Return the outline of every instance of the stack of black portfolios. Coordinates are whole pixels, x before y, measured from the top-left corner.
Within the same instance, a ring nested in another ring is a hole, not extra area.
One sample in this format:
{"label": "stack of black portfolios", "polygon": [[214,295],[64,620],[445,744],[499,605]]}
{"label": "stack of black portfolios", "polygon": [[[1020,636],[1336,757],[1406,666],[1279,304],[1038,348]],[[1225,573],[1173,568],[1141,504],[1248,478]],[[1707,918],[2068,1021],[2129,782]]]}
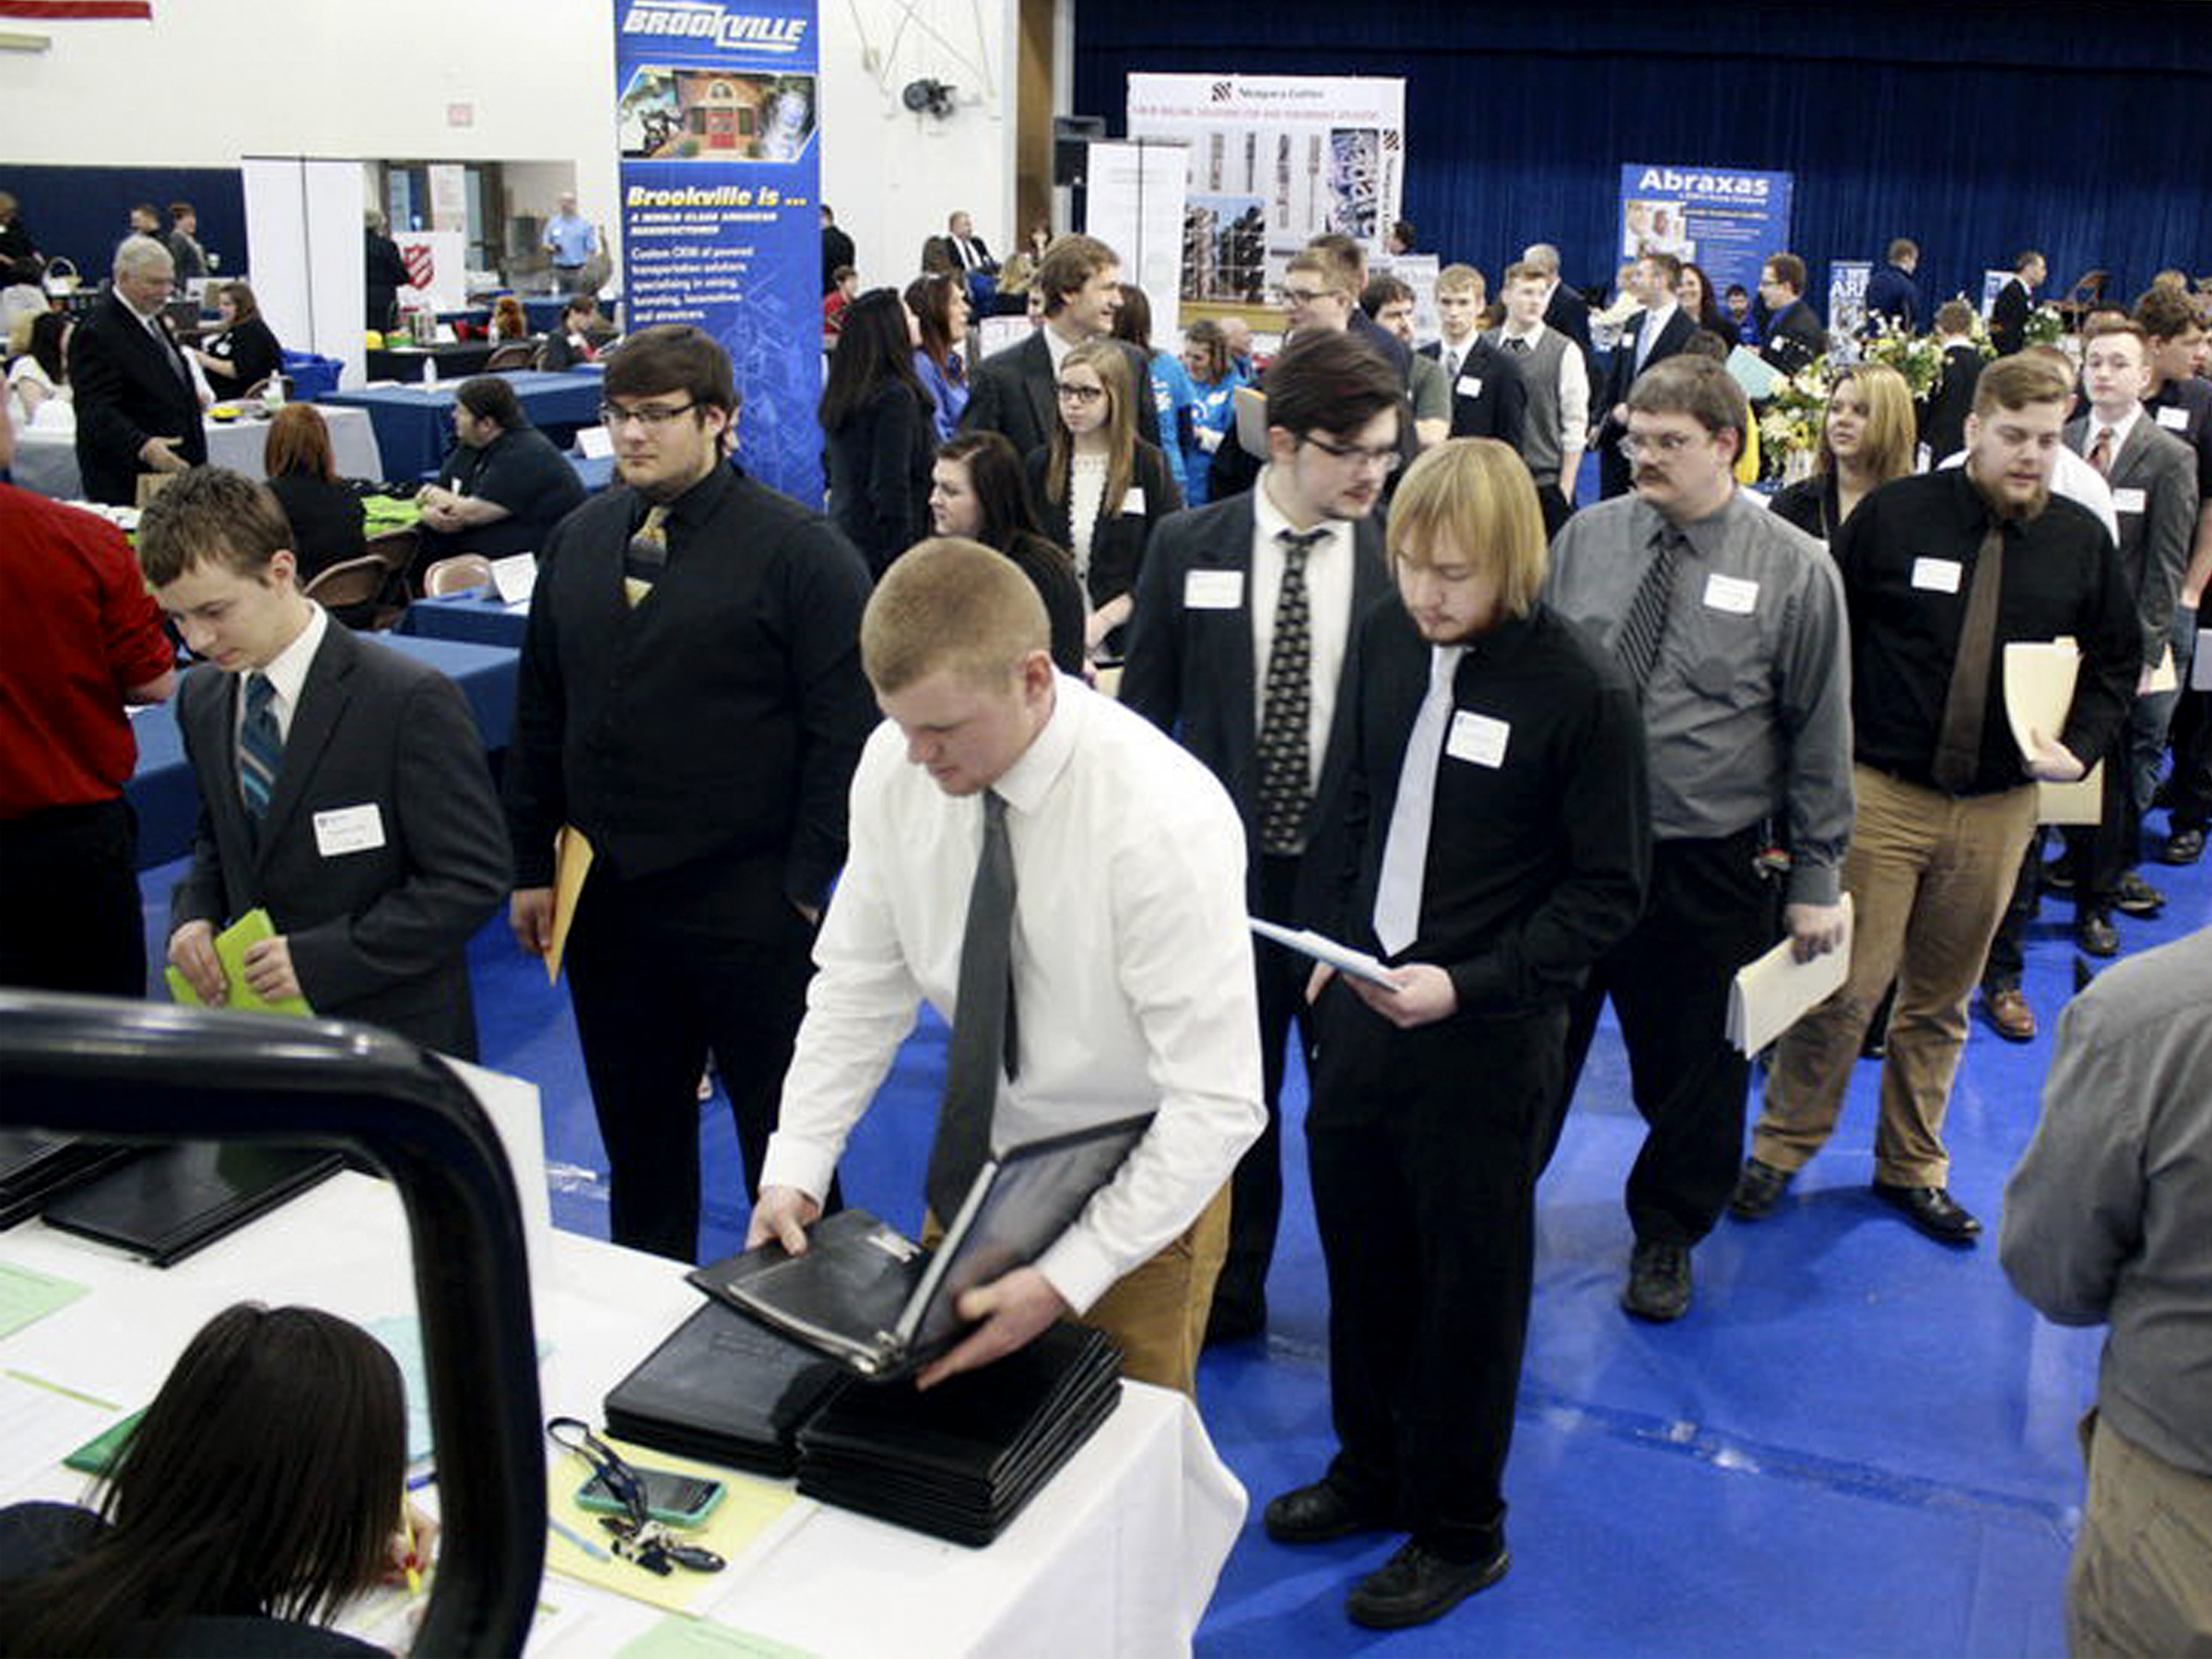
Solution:
{"label": "stack of black portfolios", "polygon": [[711,1302],[699,1310],[605,1397],[603,1413],[609,1431],[626,1441],[711,1463],[783,1478],[795,1472],[797,1431],[847,1374],[824,1355],[724,1306]]}

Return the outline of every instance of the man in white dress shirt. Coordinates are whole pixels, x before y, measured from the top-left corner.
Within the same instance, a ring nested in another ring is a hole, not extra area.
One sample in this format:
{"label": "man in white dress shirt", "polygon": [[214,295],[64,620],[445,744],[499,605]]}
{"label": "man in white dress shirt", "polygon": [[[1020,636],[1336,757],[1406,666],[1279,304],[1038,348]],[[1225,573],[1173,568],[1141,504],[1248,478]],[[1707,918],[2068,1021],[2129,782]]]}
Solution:
{"label": "man in white dress shirt", "polygon": [[1227,1241],[1230,1174],[1264,1122],[1251,945],[1244,914],[1244,830],[1234,805],[1206,767],[1142,718],[1053,671],[1043,605],[1018,566],[974,543],[940,538],[908,551],[877,585],[862,623],[863,663],[888,719],[870,739],[853,781],[849,861],[817,943],[818,967],[747,1241],[802,1249],[842,1148],[925,997],[959,1033],[959,982],[986,839],[1002,821],[1012,865],[1010,1065],[999,1069],[989,1140],[994,1150],[1150,1111],[1154,1121],[1120,1171],[1039,1260],[963,1295],[959,1309],[977,1328],[919,1377],[923,1386],[1010,1353],[1070,1314],[1110,1333],[1124,1349],[1125,1375],[1190,1392],[1212,1292]]}

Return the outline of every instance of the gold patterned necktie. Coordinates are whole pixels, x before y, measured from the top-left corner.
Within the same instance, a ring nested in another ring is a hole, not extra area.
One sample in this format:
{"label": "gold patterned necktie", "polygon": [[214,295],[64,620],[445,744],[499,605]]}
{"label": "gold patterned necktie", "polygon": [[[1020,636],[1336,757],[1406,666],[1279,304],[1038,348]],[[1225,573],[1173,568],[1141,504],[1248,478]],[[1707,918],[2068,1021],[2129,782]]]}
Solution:
{"label": "gold patterned necktie", "polygon": [[642,524],[632,535],[626,549],[624,567],[625,597],[633,609],[649,594],[665,569],[668,550],[665,524],[670,508],[664,504],[652,505]]}

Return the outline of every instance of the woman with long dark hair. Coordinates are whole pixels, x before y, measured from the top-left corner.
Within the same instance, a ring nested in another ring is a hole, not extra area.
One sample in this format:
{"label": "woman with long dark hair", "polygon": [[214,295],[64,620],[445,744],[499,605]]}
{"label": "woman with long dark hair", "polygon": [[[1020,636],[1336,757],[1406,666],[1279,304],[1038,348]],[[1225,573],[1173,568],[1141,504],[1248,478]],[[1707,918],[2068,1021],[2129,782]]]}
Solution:
{"label": "woman with long dark hair", "polygon": [[1676,298],[1683,312],[1691,318],[1694,327],[1709,330],[1726,342],[1736,338],[1735,327],[1728,321],[1710,279],[1698,265],[1685,261],[1681,265],[1676,287]]}
{"label": "woman with long dark hair", "polygon": [[105,1476],[98,1511],[42,1501],[0,1509],[0,1648],[12,1654],[156,1652],[175,1642],[216,1653],[253,1641],[262,1652],[275,1632],[252,1630],[265,1621],[288,1621],[285,1652],[374,1653],[380,1651],[322,1629],[405,1559],[412,1527],[403,1514],[406,1418],[399,1370],[390,1355],[356,1324],[314,1309],[240,1303],[217,1315],[193,1338]]}
{"label": "woman with long dark hair", "polygon": [[29,324],[25,349],[8,367],[7,383],[16,400],[18,427],[28,427],[34,422],[40,406],[53,399],[68,405],[73,395],[67,376],[66,347],[73,323],[66,312],[48,311],[37,313]]}
{"label": "woman with long dark hair", "polygon": [[912,358],[918,380],[934,402],[933,429],[938,442],[953,438],[971,394],[966,368],[967,333],[971,308],[964,284],[957,276],[935,272],[917,278],[906,288],[903,300],[918,324],[919,340]]}
{"label": "woman with long dark hair", "polygon": [[861,552],[875,576],[924,535],[932,453],[931,399],[914,374],[916,326],[897,291],[887,287],[864,292],[848,310],[818,407],[827,443],[830,517]]}
{"label": "woman with long dark hair", "polygon": [[276,411],[265,443],[264,466],[269,489],[276,495],[292,529],[300,581],[304,582],[328,567],[365,555],[364,511],[360,495],[339,479],[326,420],[314,405],[292,403]]}
{"label": "woman with long dark hair", "polygon": [[1049,615],[1052,659],[1063,672],[1081,677],[1086,669],[1085,595],[1067,552],[1046,538],[1031,507],[1020,461],[1009,441],[999,432],[982,430],[958,435],[937,450],[929,504],[935,534],[972,539],[1005,554],[1024,571],[1037,589]]}
{"label": "woman with long dark hair", "polygon": [[1159,450],[1136,436],[1135,398],[1150,391],[1135,388],[1122,345],[1103,337],[1073,347],[1062,358],[1056,382],[1057,418],[1051,441],[1024,457],[1031,499],[1049,538],[1069,550],[1093,606],[1086,629],[1086,645],[1093,653],[1107,646],[1129,616],[1141,559],[1155,524],[1181,507],[1181,498]]}
{"label": "woman with long dark hair", "polygon": [[209,387],[218,398],[245,396],[272,376],[281,372],[283,352],[275,335],[260,313],[251,287],[243,281],[224,282],[216,292],[222,327],[194,353],[208,378]]}

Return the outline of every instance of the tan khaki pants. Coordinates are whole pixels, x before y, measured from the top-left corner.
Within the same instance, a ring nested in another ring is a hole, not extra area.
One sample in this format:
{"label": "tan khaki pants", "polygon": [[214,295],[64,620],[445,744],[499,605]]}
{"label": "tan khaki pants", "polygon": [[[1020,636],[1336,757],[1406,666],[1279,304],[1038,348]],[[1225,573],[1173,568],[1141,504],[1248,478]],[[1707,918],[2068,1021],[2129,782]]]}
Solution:
{"label": "tan khaki pants", "polygon": [[2068,1581],[2068,1643],[2075,1659],[2158,1655],[2212,1655],[2212,1478],[2176,1467],[2127,1440],[2092,1411],[2081,1425],[2088,1466],[2088,1494]]}

